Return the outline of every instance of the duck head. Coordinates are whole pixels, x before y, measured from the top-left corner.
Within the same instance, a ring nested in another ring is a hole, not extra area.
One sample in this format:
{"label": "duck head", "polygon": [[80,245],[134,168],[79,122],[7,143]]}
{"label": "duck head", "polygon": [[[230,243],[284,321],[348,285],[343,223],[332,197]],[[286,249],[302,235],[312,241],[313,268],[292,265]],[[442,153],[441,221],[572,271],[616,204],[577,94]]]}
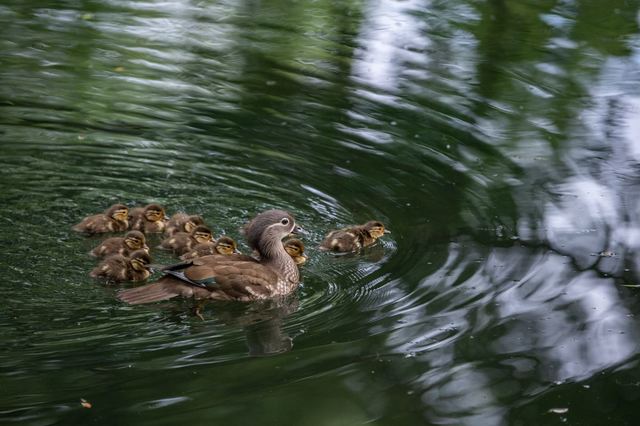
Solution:
{"label": "duck head", "polygon": [[277,244],[282,245],[281,240],[289,234],[300,232],[300,228],[296,225],[294,217],[290,213],[283,210],[269,210],[259,214],[255,217],[246,225],[244,229],[247,240],[251,248],[257,250],[262,257],[272,257],[277,249]]}

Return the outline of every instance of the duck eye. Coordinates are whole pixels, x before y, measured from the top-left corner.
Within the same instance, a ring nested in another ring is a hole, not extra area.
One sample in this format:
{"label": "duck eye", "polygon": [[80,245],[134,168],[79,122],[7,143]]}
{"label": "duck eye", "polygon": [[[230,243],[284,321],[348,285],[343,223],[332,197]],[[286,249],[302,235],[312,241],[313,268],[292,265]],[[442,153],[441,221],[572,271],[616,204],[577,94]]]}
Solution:
{"label": "duck eye", "polygon": [[281,220],[281,224],[283,225],[287,225],[289,224],[289,220],[288,218],[284,218]]}

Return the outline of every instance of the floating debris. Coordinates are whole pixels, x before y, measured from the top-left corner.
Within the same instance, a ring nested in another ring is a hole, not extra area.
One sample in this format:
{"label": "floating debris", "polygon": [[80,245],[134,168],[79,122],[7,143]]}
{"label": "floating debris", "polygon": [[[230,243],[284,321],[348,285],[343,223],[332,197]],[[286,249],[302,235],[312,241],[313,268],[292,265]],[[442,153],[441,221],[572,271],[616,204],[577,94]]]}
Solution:
{"label": "floating debris", "polygon": [[82,407],[85,408],[89,409],[92,408],[92,404],[83,398],[81,398],[80,401]]}
{"label": "floating debris", "polygon": [[552,408],[547,411],[548,413],[561,414],[566,414],[569,410],[568,408],[564,407],[562,408]]}
{"label": "floating debris", "polygon": [[616,254],[610,250],[603,250],[599,253],[591,253],[591,256],[610,257],[614,257]]}

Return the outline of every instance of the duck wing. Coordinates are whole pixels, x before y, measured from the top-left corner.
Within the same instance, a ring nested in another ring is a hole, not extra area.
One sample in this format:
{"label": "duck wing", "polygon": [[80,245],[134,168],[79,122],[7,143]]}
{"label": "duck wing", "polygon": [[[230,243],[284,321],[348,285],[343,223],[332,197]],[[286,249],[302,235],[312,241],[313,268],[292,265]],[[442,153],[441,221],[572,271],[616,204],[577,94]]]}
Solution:
{"label": "duck wing", "polygon": [[271,269],[259,263],[254,259],[247,260],[235,259],[231,256],[212,255],[196,259],[189,262],[173,265],[164,269],[165,275],[156,282],[140,287],[119,292],[118,299],[130,304],[139,304],[171,299],[177,296],[205,299],[250,301],[271,297],[275,291],[278,281],[278,275]]}
{"label": "duck wing", "polygon": [[133,305],[162,301],[171,299],[179,296],[187,298],[192,298],[203,299],[208,297],[210,291],[189,284],[172,276],[168,275],[161,278],[156,282],[135,288],[124,290],[118,293],[117,298],[125,303]]}

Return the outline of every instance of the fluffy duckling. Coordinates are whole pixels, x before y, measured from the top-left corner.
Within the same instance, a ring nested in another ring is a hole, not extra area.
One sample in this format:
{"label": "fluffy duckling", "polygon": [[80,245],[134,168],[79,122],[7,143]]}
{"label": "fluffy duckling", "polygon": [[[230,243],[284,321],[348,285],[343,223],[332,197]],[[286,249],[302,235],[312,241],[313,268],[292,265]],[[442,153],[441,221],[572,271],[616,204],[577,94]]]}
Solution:
{"label": "fluffy duckling", "polygon": [[132,209],[129,215],[130,227],[133,230],[137,230],[146,233],[156,233],[163,232],[167,223],[167,219],[164,208],[157,204],[150,204],[142,208],[139,207]]}
{"label": "fluffy duckling", "polygon": [[146,251],[141,249],[133,252],[128,257],[120,254],[116,254],[108,257],[101,262],[96,268],[91,271],[90,276],[96,278],[103,278],[115,282],[129,281],[136,282],[145,280],[150,276],[149,266],[151,259],[149,255]]}
{"label": "fluffy duckling", "polygon": [[144,234],[138,231],[128,231],[124,237],[112,237],[105,240],[98,246],[91,251],[91,255],[95,257],[101,258],[115,254],[127,256],[133,251],[141,249],[148,252],[149,248],[146,244],[146,240]]}
{"label": "fluffy duckling", "polygon": [[320,250],[338,252],[352,252],[357,251],[364,247],[371,245],[379,238],[390,231],[386,230],[383,224],[378,221],[370,221],[362,225],[354,226],[338,230],[331,231],[320,244]]}
{"label": "fluffy duckling", "polygon": [[214,242],[211,230],[207,227],[202,225],[195,227],[191,233],[182,232],[178,232],[171,236],[164,239],[161,243],[161,247],[172,251],[176,255],[180,256],[189,252],[198,244],[208,242]]}
{"label": "fluffy duckling", "polygon": [[298,239],[293,238],[287,240],[283,242],[285,251],[291,256],[297,265],[304,264],[306,262],[308,257],[304,253],[304,244]]}
{"label": "fluffy duckling", "polygon": [[201,216],[197,215],[189,215],[185,213],[180,212],[173,215],[169,220],[165,228],[165,235],[169,236],[174,234],[177,232],[182,232],[191,233],[196,227],[201,225],[205,225],[204,221]]}
{"label": "fluffy duckling", "polygon": [[221,236],[214,242],[211,241],[195,245],[193,250],[179,257],[183,260],[188,260],[209,255],[219,254],[224,255],[229,255],[239,253],[236,242],[232,238],[225,236]]}
{"label": "fluffy duckling", "polygon": [[86,217],[79,223],[71,227],[75,231],[90,234],[125,231],[128,227],[128,207],[122,204],[115,204],[110,207],[103,213]]}

